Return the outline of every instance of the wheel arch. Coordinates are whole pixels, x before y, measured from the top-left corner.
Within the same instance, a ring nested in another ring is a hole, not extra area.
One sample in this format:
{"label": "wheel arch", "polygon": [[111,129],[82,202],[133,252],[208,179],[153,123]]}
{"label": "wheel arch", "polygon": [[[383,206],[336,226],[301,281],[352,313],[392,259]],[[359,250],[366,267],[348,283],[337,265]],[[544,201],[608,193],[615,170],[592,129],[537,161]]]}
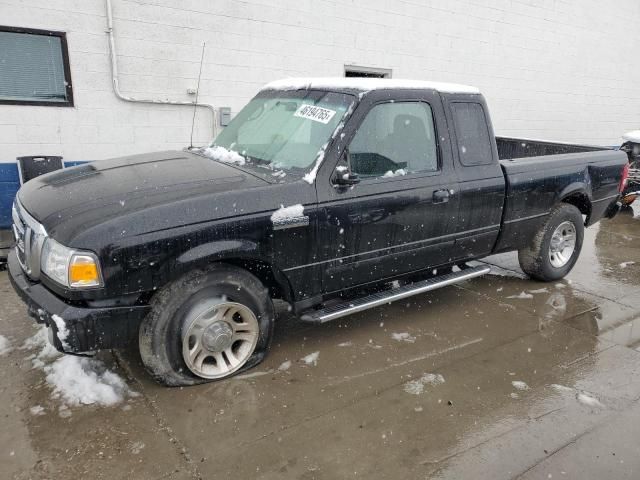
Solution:
{"label": "wheel arch", "polygon": [[277,268],[257,243],[246,240],[222,240],[199,245],[180,254],[174,261],[175,268],[167,268],[167,283],[172,282],[191,271],[210,267],[217,263],[231,265],[248,271],[258,278],[268,289],[272,298],[280,298],[291,303],[294,297],[293,290],[287,277],[281,270]]}
{"label": "wheel arch", "polygon": [[590,198],[586,188],[583,184],[576,185],[574,184],[566,188],[560,195],[560,202],[569,204],[575,206],[586,218],[585,225],[589,225],[589,221],[592,211],[592,206]]}

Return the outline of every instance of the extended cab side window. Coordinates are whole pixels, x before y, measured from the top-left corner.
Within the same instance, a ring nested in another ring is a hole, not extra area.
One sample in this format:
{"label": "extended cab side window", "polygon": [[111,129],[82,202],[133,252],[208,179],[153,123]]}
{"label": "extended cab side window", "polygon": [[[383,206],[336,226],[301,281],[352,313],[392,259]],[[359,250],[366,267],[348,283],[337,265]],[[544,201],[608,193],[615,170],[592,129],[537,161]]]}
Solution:
{"label": "extended cab side window", "polygon": [[482,105],[477,103],[457,102],[452,104],[452,109],[458,145],[457,144],[460,161],[464,166],[470,166],[485,165],[493,163],[493,159],[491,146],[491,142],[486,119]]}
{"label": "extended cab side window", "polygon": [[351,170],[362,178],[399,176],[419,172],[431,172],[439,170],[435,130],[431,108],[428,104],[421,102],[379,103],[371,109],[360,126],[349,147]]}

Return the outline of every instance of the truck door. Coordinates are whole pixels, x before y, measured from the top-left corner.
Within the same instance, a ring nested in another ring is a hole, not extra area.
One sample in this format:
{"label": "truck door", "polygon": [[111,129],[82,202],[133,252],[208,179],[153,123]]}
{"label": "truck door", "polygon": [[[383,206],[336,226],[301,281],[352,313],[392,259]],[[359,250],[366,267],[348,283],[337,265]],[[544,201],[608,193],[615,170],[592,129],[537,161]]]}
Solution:
{"label": "truck door", "polygon": [[454,236],[458,212],[457,183],[451,160],[450,146],[441,99],[434,91],[395,91],[391,101],[388,91],[369,93],[358,107],[346,129],[342,145],[343,152],[347,150],[351,171],[358,175],[361,182],[351,187],[337,186],[331,179],[345,170],[348,156],[338,154],[337,167],[323,180],[317,182],[319,205],[318,217],[319,256],[323,265],[323,286],[326,293],[448,263],[453,254]]}
{"label": "truck door", "polygon": [[454,128],[454,162],[459,181],[459,212],[456,233],[455,259],[461,260],[486,256],[492,251],[499,235],[505,194],[505,178],[499,163],[495,139],[484,101],[479,95],[472,99],[452,95],[448,100],[450,123]]}

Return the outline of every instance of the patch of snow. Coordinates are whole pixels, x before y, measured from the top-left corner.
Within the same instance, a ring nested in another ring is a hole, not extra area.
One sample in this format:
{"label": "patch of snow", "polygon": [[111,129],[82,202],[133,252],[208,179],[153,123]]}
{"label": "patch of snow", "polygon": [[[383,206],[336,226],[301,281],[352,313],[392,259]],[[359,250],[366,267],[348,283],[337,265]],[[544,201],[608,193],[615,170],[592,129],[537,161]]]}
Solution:
{"label": "patch of snow", "polygon": [[552,384],[549,386],[555,390],[561,392],[573,392],[574,390],[573,388],[558,384]]}
{"label": "patch of snow", "polygon": [[134,397],[138,394],[130,390],[125,381],[118,375],[110,370],[98,359],[73,356],[63,356],[44,368],[47,383],[53,388],[52,397],[61,400],[66,406],[73,406],[95,404],[106,406],[112,406],[118,404],[128,397]]}
{"label": "patch of snow", "polygon": [[284,223],[290,220],[298,218],[303,216],[304,206],[300,204],[290,206],[286,207],[282,206],[271,215],[271,220],[273,224]]}
{"label": "patch of snow", "polygon": [[422,394],[427,384],[433,386],[441,384],[445,382],[444,377],[440,374],[426,373],[418,379],[410,381],[404,384],[403,388],[405,392],[410,394],[417,395]]}
{"label": "patch of snow", "polygon": [[533,295],[525,292],[526,291],[523,291],[519,294],[506,297],[506,298],[513,299],[529,299],[533,298]]}
{"label": "patch of snow", "polygon": [[267,84],[263,87],[263,90],[289,90],[312,89],[349,89],[366,91],[382,89],[431,89],[446,93],[455,93],[476,94],[480,93],[478,88],[470,86],[451,83],[423,81],[417,80],[395,79],[364,78],[352,77],[346,78],[340,77],[320,77],[316,78],[291,78],[274,81]]}
{"label": "patch of snow", "polygon": [[388,178],[407,175],[406,174],[409,172],[405,169],[399,169],[394,171],[390,170],[386,172],[385,173],[382,177],[383,178]]}
{"label": "patch of snow", "polygon": [[513,381],[511,382],[514,388],[521,391],[529,390],[529,387],[525,382],[521,381]]}
{"label": "patch of snow", "polygon": [[240,165],[240,166],[245,165],[246,161],[244,157],[238,153],[234,151],[221,146],[214,146],[207,147],[199,150],[204,154],[210,158],[219,161],[223,163],[228,163]]}
{"label": "patch of snow", "polygon": [[532,294],[535,294],[548,293],[548,289],[546,288],[539,288],[541,289],[531,290],[527,291]]}
{"label": "patch of snow", "polygon": [[584,392],[580,392],[576,395],[576,399],[582,404],[591,407],[600,408],[604,408],[604,405],[596,398]]}
{"label": "patch of snow", "polygon": [[312,185],[314,182],[319,168],[323,160],[324,160],[325,150],[328,144],[329,143],[325,143],[319,151],[316,157],[315,163],[313,169],[303,176],[303,180]]}
{"label": "patch of snow", "polygon": [[46,326],[42,326],[34,335],[26,340],[20,348],[29,350],[40,349],[39,352],[31,357],[32,363],[32,368],[42,368],[50,361],[62,355],[61,353],[57,351],[53,345],[52,346],[48,340],[48,329]]}
{"label": "patch of snow", "polygon": [[350,347],[354,344],[350,341],[346,341],[348,342],[343,342],[337,345],[339,347]]}
{"label": "patch of snow", "polygon": [[317,366],[317,362],[319,357],[319,351],[317,351],[307,355],[301,359],[305,364],[310,365]]}
{"label": "patch of snow", "polygon": [[397,341],[402,341],[410,343],[415,343],[416,339],[417,338],[411,335],[407,332],[402,332],[400,333],[392,333],[392,338]]}
{"label": "patch of snow", "polygon": [[69,344],[66,341],[70,332],[67,328],[64,320],[60,316],[53,314],[51,318],[55,322],[57,329],[57,336],[61,343],[63,348],[66,350],[70,350]]}
{"label": "patch of snow", "polygon": [[30,413],[35,416],[45,415],[44,414],[44,407],[40,406],[41,405],[37,405],[30,408]]}
{"label": "patch of snow", "polygon": [[289,369],[292,365],[292,361],[288,360],[284,362],[278,367],[279,372],[280,371],[285,371]]}
{"label": "patch of snow", "polygon": [[136,441],[131,444],[130,449],[131,453],[135,455],[139,454],[145,447],[145,444],[141,441]]}
{"label": "patch of snow", "polygon": [[635,263],[635,261],[627,261],[619,264],[620,268],[626,268],[627,266],[634,265]]}
{"label": "patch of snow", "polygon": [[511,394],[510,392],[510,397],[514,399],[516,399],[520,398],[519,394],[514,392],[512,392]]}
{"label": "patch of snow", "polygon": [[12,349],[12,348],[8,339],[2,335],[0,335],[0,356],[9,353]]}

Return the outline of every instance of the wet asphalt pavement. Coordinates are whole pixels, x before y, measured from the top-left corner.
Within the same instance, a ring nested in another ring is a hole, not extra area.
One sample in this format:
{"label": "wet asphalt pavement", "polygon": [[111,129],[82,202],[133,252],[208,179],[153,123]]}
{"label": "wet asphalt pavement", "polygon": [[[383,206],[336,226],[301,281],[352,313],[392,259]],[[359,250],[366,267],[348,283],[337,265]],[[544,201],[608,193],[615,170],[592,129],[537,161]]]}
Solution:
{"label": "wet asphalt pavement", "polygon": [[[587,230],[581,258],[567,279],[551,285],[527,280],[519,269],[515,253],[487,258],[495,268],[492,275],[317,326],[299,324],[283,311],[278,318],[273,349],[266,361],[244,376],[222,382],[181,389],[160,388],[144,373],[134,352],[99,354],[140,395],[111,408],[88,405],[70,408],[71,415],[62,417],[42,370],[32,368],[29,352],[18,347],[37,330],[8,283],[6,272],[0,272],[0,331],[15,348],[0,358],[0,478],[191,479],[195,478],[394,479],[435,478],[463,479],[640,478],[640,259],[640,209],[626,211]],[[313,352],[320,352],[315,365],[300,360]],[[43,414],[35,415],[29,410],[36,405],[44,406]]]}

